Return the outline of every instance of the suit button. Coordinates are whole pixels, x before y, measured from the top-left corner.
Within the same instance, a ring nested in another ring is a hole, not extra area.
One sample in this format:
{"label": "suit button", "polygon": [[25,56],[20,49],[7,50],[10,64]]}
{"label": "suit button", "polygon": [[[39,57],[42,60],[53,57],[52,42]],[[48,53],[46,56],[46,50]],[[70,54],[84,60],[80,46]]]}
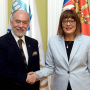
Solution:
{"label": "suit button", "polygon": [[16,85],[21,85],[18,83],[16,83]]}
{"label": "suit button", "polygon": [[68,75],[70,72],[71,71],[67,71]]}

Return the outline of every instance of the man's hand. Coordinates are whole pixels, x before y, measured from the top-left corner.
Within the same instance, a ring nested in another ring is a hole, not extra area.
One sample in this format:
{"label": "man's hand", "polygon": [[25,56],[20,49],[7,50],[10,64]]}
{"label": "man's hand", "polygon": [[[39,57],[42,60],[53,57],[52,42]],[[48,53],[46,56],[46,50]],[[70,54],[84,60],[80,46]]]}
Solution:
{"label": "man's hand", "polygon": [[38,78],[35,72],[29,72],[27,75],[27,77],[26,82],[32,84],[34,84],[38,79]]}

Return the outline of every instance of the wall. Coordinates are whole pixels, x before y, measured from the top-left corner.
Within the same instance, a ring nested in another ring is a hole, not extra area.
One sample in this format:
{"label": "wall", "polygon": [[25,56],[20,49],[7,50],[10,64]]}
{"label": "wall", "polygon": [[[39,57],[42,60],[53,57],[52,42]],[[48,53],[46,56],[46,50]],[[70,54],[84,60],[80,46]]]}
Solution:
{"label": "wall", "polygon": [[[36,0],[37,9],[38,13],[39,20],[41,31],[42,38],[44,49],[45,54],[46,54],[47,44],[47,0]],[[10,16],[12,6],[13,0],[8,0],[8,21]],[[90,0],[88,0],[89,6],[90,6]],[[89,8],[90,11],[90,7]]]}
{"label": "wall", "polygon": [[44,49],[45,54],[46,54],[47,44],[47,0],[36,0],[37,9],[38,13],[39,20],[41,31],[42,38]]}
{"label": "wall", "polygon": [[89,6],[89,11],[90,9],[90,0],[88,0]]}

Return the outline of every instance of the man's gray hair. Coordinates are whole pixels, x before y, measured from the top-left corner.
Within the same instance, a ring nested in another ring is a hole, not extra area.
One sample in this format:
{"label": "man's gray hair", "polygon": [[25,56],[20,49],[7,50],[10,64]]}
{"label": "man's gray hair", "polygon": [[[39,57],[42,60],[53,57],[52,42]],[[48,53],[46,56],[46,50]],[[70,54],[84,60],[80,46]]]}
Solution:
{"label": "man's gray hair", "polygon": [[[10,18],[11,22],[13,19],[13,17],[16,12],[20,10],[15,10],[12,14]],[[29,24],[30,22],[30,18],[29,13],[25,11],[28,15],[29,17]]]}

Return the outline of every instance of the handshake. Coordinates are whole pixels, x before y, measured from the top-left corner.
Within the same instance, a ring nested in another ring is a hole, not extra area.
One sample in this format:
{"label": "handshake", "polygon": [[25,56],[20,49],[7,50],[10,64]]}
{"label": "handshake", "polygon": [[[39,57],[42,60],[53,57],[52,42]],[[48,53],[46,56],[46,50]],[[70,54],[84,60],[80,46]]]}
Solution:
{"label": "handshake", "polygon": [[29,72],[27,75],[27,77],[26,82],[30,84],[34,84],[38,79],[38,78],[35,72]]}

